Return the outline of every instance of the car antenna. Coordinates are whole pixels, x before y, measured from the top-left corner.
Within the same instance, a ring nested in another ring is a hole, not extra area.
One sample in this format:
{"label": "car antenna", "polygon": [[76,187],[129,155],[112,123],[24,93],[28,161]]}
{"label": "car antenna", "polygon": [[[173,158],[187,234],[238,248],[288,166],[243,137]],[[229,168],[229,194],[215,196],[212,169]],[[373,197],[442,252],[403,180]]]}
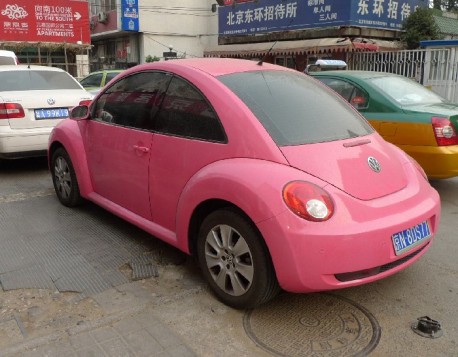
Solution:
{"label": "car antenna", "polygon": [[[263,56],[259,62],[257,62],[257,65],[262,66],[267,57],[271,52],[275,45],[277,44],[278,40],[276,40],[271,47],[264,56]],[[293,16],[290,21],[286,27],[285,28],[285,32],[288,29],[295,18]]]}
{"label": "car antenna", "polygon": [[276,44],[278,41],[277,39],[270,48],[264,55],[261,60],[257,63],[257,65],[262,66],[268,55],[269,55],[273,48]]}

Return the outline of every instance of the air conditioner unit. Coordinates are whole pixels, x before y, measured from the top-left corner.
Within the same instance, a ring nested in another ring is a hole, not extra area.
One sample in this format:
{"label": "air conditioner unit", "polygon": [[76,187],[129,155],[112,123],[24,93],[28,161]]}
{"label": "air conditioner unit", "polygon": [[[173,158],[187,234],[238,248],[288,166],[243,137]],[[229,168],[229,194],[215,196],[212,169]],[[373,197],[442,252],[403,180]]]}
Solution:
{"label": "air conditioner unit", "polygon": [[107,13],[103,12],[99,12],[97,15],[98,22],[102,23],[106,23],[108,20],[108,18]]}

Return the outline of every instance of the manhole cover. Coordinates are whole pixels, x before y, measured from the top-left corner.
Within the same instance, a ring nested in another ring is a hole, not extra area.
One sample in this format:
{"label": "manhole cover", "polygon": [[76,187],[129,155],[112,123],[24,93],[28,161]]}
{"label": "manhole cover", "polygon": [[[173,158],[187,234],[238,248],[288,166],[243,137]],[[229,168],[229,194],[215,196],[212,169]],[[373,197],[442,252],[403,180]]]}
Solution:
{"label": "manhole cover", "polygon": [[380,338],[380,328],[376,320],[367,310],[351,301],[344,298],[328,294],[283,294],[270,303],[248,312],[244,317],[244,327],[249,337],[258,345],[265,350],[275,355],[292,357],[301,356],[365,356],[377,346]]}

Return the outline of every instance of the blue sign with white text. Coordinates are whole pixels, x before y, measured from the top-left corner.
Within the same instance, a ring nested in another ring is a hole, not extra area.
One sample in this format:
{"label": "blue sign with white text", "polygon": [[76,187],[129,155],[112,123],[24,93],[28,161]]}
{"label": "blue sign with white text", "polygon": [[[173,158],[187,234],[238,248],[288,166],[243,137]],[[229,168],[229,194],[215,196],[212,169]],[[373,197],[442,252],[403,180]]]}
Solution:
{"label": "blue sign with white text", "polygon": [[139,31],[139,21],[138,4],[138,0],[122,0],[121,10],[122,12],[121,16],[122,30],[127,31]]}
{"label": "blue sign with white text", "polygon": [[232,6],[222,6],[218,7],[219,15],[219,35],[225,36],[234,35],[246,35],[278,31],[345,26],[355,26],[399,30],[402,26],[402,22],[419,6],[425,6],[428,1],[422,0],[285,0],[259,0],[250,2],[238,3]]}
{"label": "blue sign with white text", "polygon": [[403,22],[418,6],[425,6],[428,1],[422,0],[353,0],[351,8],[351,25],[362,27],[373,27],[378,28],[400,30]]}

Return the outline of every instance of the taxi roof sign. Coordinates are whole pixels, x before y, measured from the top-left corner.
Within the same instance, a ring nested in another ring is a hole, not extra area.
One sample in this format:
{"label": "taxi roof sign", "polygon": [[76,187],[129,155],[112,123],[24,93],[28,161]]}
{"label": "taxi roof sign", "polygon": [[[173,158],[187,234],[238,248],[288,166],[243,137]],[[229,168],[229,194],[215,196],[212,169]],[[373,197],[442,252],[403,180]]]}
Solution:
{"label": "taxi roof sign", "polygon": [[341,70],[346,69],[347,65],[345,61],[339,60],[333,60],[319,59],[313,64],[308,65],[304,72],[306,73],[318,71],[335,70]]}

